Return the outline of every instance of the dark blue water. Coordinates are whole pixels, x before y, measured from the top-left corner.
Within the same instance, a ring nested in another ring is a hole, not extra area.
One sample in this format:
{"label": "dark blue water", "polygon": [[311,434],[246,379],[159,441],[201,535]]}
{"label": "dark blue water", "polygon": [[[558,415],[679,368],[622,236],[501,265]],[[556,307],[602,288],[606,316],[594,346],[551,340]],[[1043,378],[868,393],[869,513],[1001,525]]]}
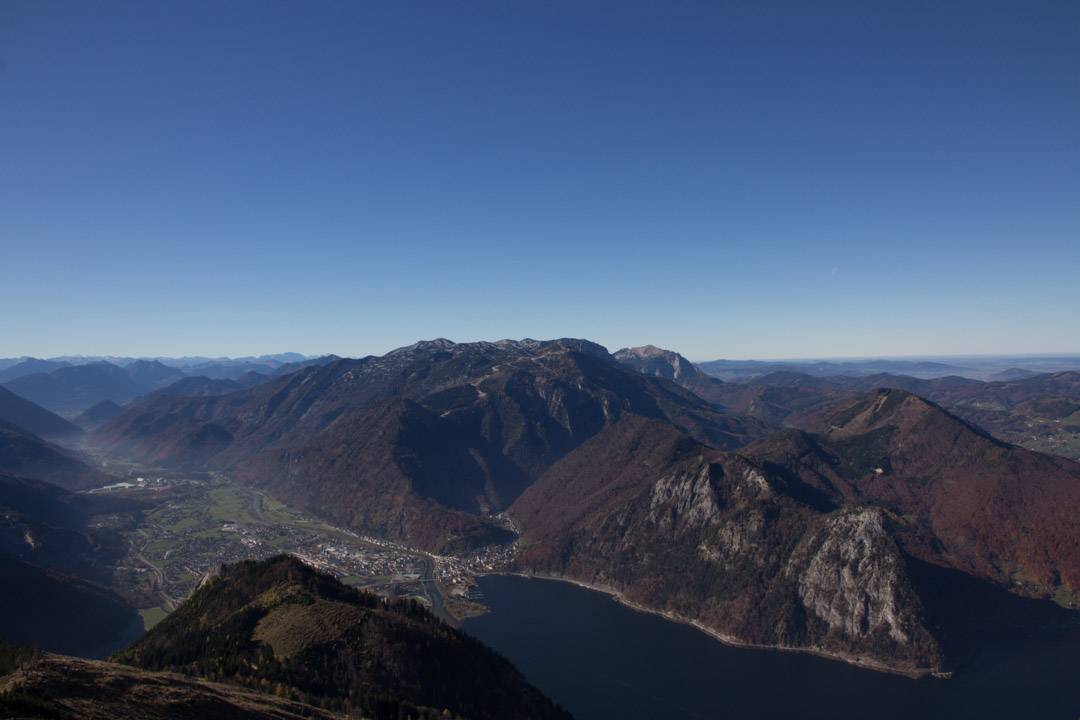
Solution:
{"label": "dark blue water", "polygon": [[478,581],[491,612],[466,622],[464,629],[510,659],[539,688],[581,720],[629,720],[753,718],[910,718],[1047,719],[1078,720],[1080,716],[1080,628],[1074,624],[1049,632],[1012,634],[1007,642],[978,648],[952,680],[917,680],[859,669],[842,663],[803,654],[729,647],[690,627],[624,607],[609,596],[566,583],[509,576],[487,576]]}

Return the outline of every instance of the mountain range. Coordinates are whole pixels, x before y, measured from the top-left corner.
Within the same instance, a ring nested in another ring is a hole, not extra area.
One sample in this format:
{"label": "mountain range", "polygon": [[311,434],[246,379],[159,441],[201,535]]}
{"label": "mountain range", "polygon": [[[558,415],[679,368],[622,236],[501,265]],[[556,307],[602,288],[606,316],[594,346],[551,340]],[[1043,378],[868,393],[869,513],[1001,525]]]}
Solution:
{"label": "mountain range", "polygon": [[24,375],[9,381],[4,385],[12,392],[60,414],[72,414],[80,412],[104,400],[110,400],[122,404],[148,391],[162,386],[183,376],[183,371],[152,361],[137,361],[123,368],[106,362],[62,367],[51,372]]}
{"label": "mountain range", "polygon": [[[91,431],[80,440],[112,459],[186,472],[217,472],[333,524],[440,554],[464,554],[489,546],[510,548],[498,570],[570,580],[615,594],[628,604],[696,625],[724,641],[812,652],[869,667],[916,675],[949,673],[980,648],[971,623],[1023,622],[1051,611],[1018,609],[1020,600],[1070,615],[1080,606],[1080,524],[1072,510],[1080,505],[1080,463],[1008,443],[1009,422],[1053,422],[1055,438],[1072,430],[1080,381],[1067,371],[992,383],[953,376],[925,379],[887,374],[816,376],[784,370],[736,383],[712,377],[677,353],[646,345],[610,353],[598,344],[576,339],[455,343],[442,339],[421,342],[378,357],[317,359],[282,371],[228,379],[186,376],[120,405],[102,404],[79,419]],[[89,557],[74,538],[86,528],[55,513],[84,501],[43,491],[42,481],[77,490],[110,480],[73,451],[10,424],[0,427],[0,472],[8,472],[6,556],[11,569],[94,583],[92,561],[63,564],[57,557]],[[299,584],[303,607],[324,605],[311,591],[339,593],[281,558],[260,570],[235,570],[234,583],[209,604],[229,611],[178,611],[123,657],[150,672],[184,671],[215,682],[263,661],[262,636],[217,632],[239,645],[203,647],[207,628],[245,618],[247,633],[271,616],[289,639],[314,622],[268,587],[249,593],[250,572]],[[330,703],[331,712],[350,700],[302,677],[314,667],[348,660],[324,647],[288,673],[293,701]],[[154,367],[124,376],[153,383]],[[25,402],[13,406],[40,420],[42,411]],[[327,619],[352,612],[335,606]]]}
{"label": "mountain range", "polygon": [[[101,403],[126,404],[135,398],[153,392],[162,391],[174,394],[223,394],[239,388],[251,386],[314,365],[323,364],[337,358],[333,356],[310,358],[292,353],[279,356],[182,364],[170,359],[169,364],[158,360],[134,359],[90,360],[74,358],[67,360],[51,360],[25,359],[0,371],[0,383],[10,392],[54,412],[71,418]],[[0,413],[4,398],[0,397]]]}
{"label": "mountain range", "polygon": [[337,361],[304,370],[263,385],[224,396],[191,398],[148,397],[96,431],[93,439],[106,451],[155,465],[223,469],[297,507],[314,511],[352,528],[410,542],[434,550],[472,547],[509,537],[499,520],[492,518],[557,461],[626,414],[660,418],[710,445],[733,449],[766,432],[761,424],[729,415],[673,383],[641,375],[620,365],[601,347],[585,341],[571,340],[459,344],[438,340],[418,344],[378,357]]}
{"label": "mountain range", "polygon": [[[351,528],[444,553],[510,541],[520,531],[513,568],[521,572],[563,577],[616,592],[627,601],[698,624],[727,640],[807,650],[918,675],[951,667],[931,601],[924,600],[918,569],[929,563],[990,584],[1075,607],[1080,579],[1079,527],[1061,508],[1075,507],[1080,465],[1007,445],[934,404],[903,390],[873,390],[883,377],[829,379],[783,372],[746,384],[711,378],[677,354],[649,346],[611,353],[585,340],[513,341],[459,344],[437,339],[362,360],[338,360],[226,395],[203,397],[148,396],[96,431],[92,439],[109,454],[172,467],[221,470],[295,506]],[[971,379],[907,380],[955,389],[997,387]]]}

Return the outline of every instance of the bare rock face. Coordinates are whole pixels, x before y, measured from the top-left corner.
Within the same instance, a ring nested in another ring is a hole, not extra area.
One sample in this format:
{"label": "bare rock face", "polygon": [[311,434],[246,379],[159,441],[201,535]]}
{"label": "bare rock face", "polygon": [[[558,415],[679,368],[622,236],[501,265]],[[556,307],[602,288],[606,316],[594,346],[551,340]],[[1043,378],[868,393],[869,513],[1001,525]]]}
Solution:
{"label": "bare rock face", "polygon": [[701,374],[688,360],[678,353],[651,345],[641,346],[642,347],[626,348],[613,353],[613,357],[621,363],[646,374],[664,378],[682,384],[686,381]]}
{"label": "bare rock face", "polygon": [[[824,527],[811,542],[815,549],[806,556],[792,558],[787,571],[798,573],[797,593],[807,611],[826,624],[829,634],[856,639],[868,639],[882,632],[901,646],[910,642],[912,630],[902,617],[908,610],[900,588],[905,582],[903,562],[896,544],[885,530],[882,509],[868,508],[849,511],[838,511],[824,523]],[[800,569],[795,569],[801,559],[806,564]]]}
{"label": "bare rock face", "polygon": [[693,465],[662,477],[652,488],[649,506],[649,518],[658,528],[676,531],[703,527],[715,521],[719,512],[719,499],[712,483],[709,464],[701,460]]}

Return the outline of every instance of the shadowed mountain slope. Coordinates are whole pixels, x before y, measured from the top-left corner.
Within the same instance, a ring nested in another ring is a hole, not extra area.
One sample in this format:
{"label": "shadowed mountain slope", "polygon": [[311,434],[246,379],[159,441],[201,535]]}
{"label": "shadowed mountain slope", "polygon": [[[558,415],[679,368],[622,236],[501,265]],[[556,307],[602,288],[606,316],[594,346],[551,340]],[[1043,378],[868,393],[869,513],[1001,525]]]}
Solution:
{"label": "shadowed mountain slope", "polygon": [[48,410],[12,392],[4,387],[0,387],[0,422],[10,423],[42,437],[61,437],[81,434],[80,428],[70,422]]}
{"label": "shadowed mountain slope", "polygon": [[117,595],[99,585],[56,571],[29,564],[0,552],[0,583],[6,590],[0,594],[0,638],[16,644],[30,644],[44,650],[91,657],[102,657],[130,641],[143,628],[140,616]]}
{"label": "shadowed mountain slope", "polygon": [[100,657],[129,643],[142,629],[142,620],[129,604],[108,589],[117,562],[127,553],[127,541],[114,529],[91,524],[92,517],[101,512],[115,513],[124,511],[123,503],[84,494],[75,494],[45,482],[0,474],[0,582],[5,591],[0,594],[0,638],[57,652]]}
{"label": "shadowed mountain slope", "polygon": [[68,489],[77,490],[101,486],[111,481],[112,477],[82,462],[70,452],[46,441],[10,423],[0,422],[0,472],[46,481]]}
{"label": "shadowed mountain slope", "polygon": [[[179,397],[199,397],[223,395],[252,386],[243,384],[237,380],[229,379],[215,379],[203,376],[194,376],[181,379],[154,392],[153,395]],[[257,375],[255,372],[250,375]]]}
{"label": "shadowed mountain slope", "polygon": [[103,400],[84,411],[74,418],[73,422],[80,427],[88,431],[95,429],[105,423],[123,413],[123,407],[119,405],[111,400]]}

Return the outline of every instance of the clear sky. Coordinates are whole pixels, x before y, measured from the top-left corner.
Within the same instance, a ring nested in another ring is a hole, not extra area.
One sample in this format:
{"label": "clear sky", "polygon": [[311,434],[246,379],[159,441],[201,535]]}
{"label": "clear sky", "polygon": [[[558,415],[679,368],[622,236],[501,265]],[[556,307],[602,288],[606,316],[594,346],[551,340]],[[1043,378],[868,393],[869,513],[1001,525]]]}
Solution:
{"label": "clear sky", "polygon": [[611,347],[651,343],[677,349],[693,359],[1080,351],[1080,3],[1074,2],[475,2],[65,2],[6,0],[0,6],[0,354],[240,355],[284,351],[365,355],[426,338],[587,337]]}

